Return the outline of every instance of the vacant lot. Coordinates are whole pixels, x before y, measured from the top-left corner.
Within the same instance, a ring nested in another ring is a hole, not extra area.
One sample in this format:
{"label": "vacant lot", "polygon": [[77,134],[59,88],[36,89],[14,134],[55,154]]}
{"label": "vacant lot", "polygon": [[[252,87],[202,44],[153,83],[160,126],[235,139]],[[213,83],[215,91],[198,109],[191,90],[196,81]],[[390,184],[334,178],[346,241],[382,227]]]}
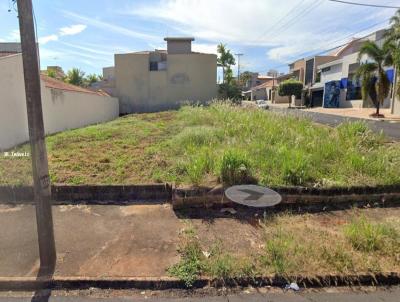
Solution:
{"label": "vacant lot", "polygon": [[[47,142],[51,178],[54,183],[73,184],[132,184],[136,183],[173,182],[183,185],[213,185],[223,181],[227,183],[254,182],[271,185],[337,186],[387,184],[400,183],[400,144],[387,142],[384,138],[369,131],[364,123],[347,123],[335,129],[315,124],[307,120],[254,109],[246,109],[225,104],[215,104],[208,107],[185,107],[180,110],[158,113],[129,115],[110,122],[69,131],[47,137]],[[30,158],[0,156],[0,184],[31,184]],[[30,146],[24,145],[15,150],[28,151]]]}

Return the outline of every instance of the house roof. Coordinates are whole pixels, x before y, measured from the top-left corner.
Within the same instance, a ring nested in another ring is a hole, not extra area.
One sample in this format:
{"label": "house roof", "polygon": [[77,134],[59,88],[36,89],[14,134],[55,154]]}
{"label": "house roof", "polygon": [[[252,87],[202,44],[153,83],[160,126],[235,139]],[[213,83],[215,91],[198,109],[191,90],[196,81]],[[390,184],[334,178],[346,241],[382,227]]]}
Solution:
{"label": "house roof", "polygon": [[46,76],[48,75],[41,74],[41,79],[44,83],[45,87],[67,91],[71,91],[75,92],[93,94],[103,96],[107,96],[109,95],[105,92],[101,90],[97,91],[94,91],[81,87],[66,83],[56,79]]}
{"label": "house roof", "polygon": [[[251,89],[251,90],[255,90],[271,87],[273,87],[274,81],[271,79],[263,83],[252,88]],[[276,81],[275,83],[275,87],[277,85]]]}
{"label": "house roof", "polygon": [[164,41],[189,41],[193,41],[196,39],[193,37],[166,37],[165,36]]}

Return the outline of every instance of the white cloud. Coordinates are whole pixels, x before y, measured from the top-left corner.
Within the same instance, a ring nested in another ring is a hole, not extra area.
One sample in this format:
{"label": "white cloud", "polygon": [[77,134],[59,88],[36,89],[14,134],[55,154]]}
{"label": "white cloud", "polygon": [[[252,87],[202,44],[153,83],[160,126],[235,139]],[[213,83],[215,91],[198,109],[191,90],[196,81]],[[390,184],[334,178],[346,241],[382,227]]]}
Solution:
{"label": "white cloud", "polygon": [[102,21],[97,19],[72,12],[63,10],[65,11],[62,11],[65,16],[77,21],[102,29],[102,30],[119,34],[130,37],[143,39],[146,40],[151,40],[155,41],[160,40],[160,37],[150,34],[139,32],[122,26],[116,25],[113,23]]}
{"label": "white cloud", "polygon": [[50,35],[41,37],[38,39],[39,43],[44,45],[45,44],[46,44],[51,41],[56,41],[58,40],[58,36],[54,34]]}
{"label": "white cloud", "polygon": [[44,45],[51,41],[58,41],[60,37],[64,36],[75,35],[80,33],[85,30],[87,26],[85,25],[79,24],[75,24],[77,25],[72,25],[67,27],[63,27],[59,29],[58,34],[53,34],[41,37],[40,36],[38,40],[40,44]]}
{"label": "white cloud", "polygon": [[195,43],[197,42],[195,41],[192,46],[192,50],[196,52],[207,53],[213,54],[217,54],[217,44]]}
{"label": "white cloud", "polygon": [[11,31],[7,37],[7,39],[6,40],[10,42],[19,42],[20,40],[20,33],[19,29],[15,29]]}
{"label": "white cloud", "polygon": [[[128,14],[148,20],[157,20],[185,35],[193,36],[213,44],[221,42],[234,45],[266,47],[267,55],[270,59],[285,61],[312,49],[319,51],[325,49],[330,42],[340,40],[366,26],[373,16],[373,22],[385,21],[393,14],[395,10],[377,10],[376,8],[352,7],[323,0],[292,0],[288,1],[274,0],[243,0],[239,1],[225,0],[159,0],[158,4],[150,3],[124,9],[123,14]],[[396,0],[391,0],[389,4],[394,4]]]}
{"label": "white cloud", "polygon": [[73,35],[79,34],[87,28],[87,25],[79,24],[75,24],[77,25],[73,25],[66,27],[64,27],[60,28],[59,33],[60,36]]}

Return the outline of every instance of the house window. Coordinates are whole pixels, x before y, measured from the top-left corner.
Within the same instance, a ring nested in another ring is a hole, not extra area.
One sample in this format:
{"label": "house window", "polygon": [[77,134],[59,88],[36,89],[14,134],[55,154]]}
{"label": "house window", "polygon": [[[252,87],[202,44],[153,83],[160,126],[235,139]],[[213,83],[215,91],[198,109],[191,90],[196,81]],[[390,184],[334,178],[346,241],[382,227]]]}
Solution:
{"label": "house window", "polygon": [[305,85],[312,83],[314,75],[314,58],[307,61],[306,62],[305,80]]}
{"label": "house window", "polygon": [[150,71],[158,71],[158,62],[151,62],[150,60]]}
{"label": "house window", "polygon": [[356,73],[359,66],[359,63],[349,64],[349,72],[348,76],[347,85],[346,100],[350,101],[351,100],[358,100],[362,99],[360,79],[357,79]]}
{"label": "house window", "polygon": [[318,71],[316,77],[315,82],[318,83],[321,81],[321,71]]}
{"label": "house window", "polygon": [[150,61],[149,64],[149,70],[152,71],[157,71],[166,70],[167,68],[167,62],[165,61],[158,62]]}
{"label": "house window", "polygon": [[325,67],[324,69],[323,67],[321,71],[323,72],[327,72],[331,70],[331,67]]}

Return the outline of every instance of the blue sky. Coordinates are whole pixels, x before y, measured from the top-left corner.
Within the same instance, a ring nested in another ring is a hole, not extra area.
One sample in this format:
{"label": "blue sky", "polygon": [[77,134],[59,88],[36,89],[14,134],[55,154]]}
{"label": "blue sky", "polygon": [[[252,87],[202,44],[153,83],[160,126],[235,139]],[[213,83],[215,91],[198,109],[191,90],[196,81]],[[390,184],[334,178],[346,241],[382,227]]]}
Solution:
{"label": "blue sky", "polygon": [[[387,25],[389,17],[394,14],[395,9],[368,8],[334,3],[327,0],[152,0],[79,0],[60,1],[52,0],[33,0],[39,38],[42,69],[49,65],[60,65],[66,70],[76,66],[88,73],[101,73],[101,67],[113,65],[113,54],[160,48],[165,48],[164,36],[194,36],[196,40],[193,47],[196,51],[216,53],[216,45],[220,42],[226,43],[233,53],[244,53],[241,62],[241,70],[257,71],[263,73],[272,68],[287,72],[287,63],[299,58],[308,56],[344,43],[354,36],[358,37]],[[0,41],[19,41],[17,14],[10,5],[11,0],[0,0]],[[400,5],[399,0],[353,0],[358,2],[391,5]]]}

